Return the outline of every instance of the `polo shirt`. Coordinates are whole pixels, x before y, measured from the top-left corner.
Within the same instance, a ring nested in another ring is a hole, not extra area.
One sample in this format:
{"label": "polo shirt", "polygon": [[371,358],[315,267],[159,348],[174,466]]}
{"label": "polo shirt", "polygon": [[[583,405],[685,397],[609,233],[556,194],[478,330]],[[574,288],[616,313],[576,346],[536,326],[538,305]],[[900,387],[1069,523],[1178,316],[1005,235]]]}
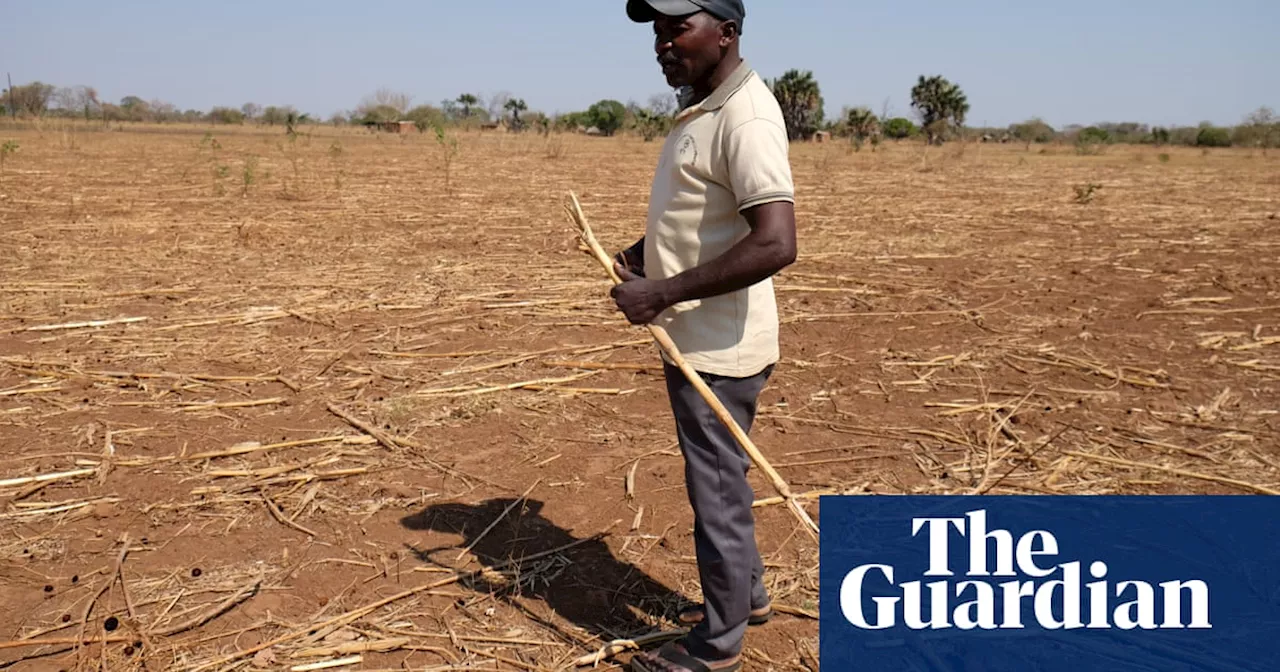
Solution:
{"label": "polo shirt", "polygon": [[[742,210],[770,202],[795,200],[789,157],[789,143],[779,103],[763,80],[744,62],[706,99],[680,111],[662,149],[651,190],[645,237],[645,275],[652,279],[666,279],[721,256],[751,232]],[[766,279],[754,285],[722,295],[676,304],[659,315],[653,323],[666,329],[686,360],[699,372],[730,377],[751,377],[779,360],[778,316],[772,279]]]}

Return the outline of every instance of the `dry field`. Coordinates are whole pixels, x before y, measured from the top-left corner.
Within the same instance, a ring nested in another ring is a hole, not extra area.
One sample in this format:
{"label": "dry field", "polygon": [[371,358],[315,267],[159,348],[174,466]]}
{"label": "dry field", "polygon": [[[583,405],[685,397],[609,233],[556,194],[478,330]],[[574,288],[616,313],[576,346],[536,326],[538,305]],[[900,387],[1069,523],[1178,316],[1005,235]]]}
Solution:
{"label": "dry field", "polygon": [[[0,178],[0,641],[0,669],[280,670],[345,659],[344,669],[564,670],[611,640],[671,628],[675,607],[698,596],[688,508],[655,346],[612,309],[602,271],[579,250],[561,204],[574,189],[601,238],[615,250],[640,235],[657,145],[631,140],[462,134],[447,182],[436,138],[321,129],[290,142],[281,132],[161,127],[108,132],[52,126],[0,130],[19,144]],[[1069,147],[887,145],[876,153],[830,144],[794,147],[801,257],[779,280],[784,359],[764,395],[752,438],[794,488],[802,492],[1055,494],[1278,493],[1280,479],[1280,155],[1117,147],[1080,157]],[[817,548],[784,507],[761,502],[758,533],[780,617],[748,635],[748,670],[816,670]],[[759,497],[775,494],[754,470]]]}

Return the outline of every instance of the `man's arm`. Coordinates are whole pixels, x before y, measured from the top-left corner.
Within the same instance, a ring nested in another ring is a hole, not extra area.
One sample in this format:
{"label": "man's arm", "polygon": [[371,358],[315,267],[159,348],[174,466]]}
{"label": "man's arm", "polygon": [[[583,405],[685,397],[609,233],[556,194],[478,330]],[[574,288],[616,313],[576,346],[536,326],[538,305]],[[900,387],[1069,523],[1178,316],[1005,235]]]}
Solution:
{"label": "man's arm", "polygon": [[750,208],[742,212],[752,231],[724,254],[706,264],[691,268],[669,279],[666,288],[671,305],[682,302],[712,297],[740,290],[763,281],[793,263],[796,258],[796,229],[793,202],[777,201]]}
{"label": "man's arm", "polygon": [[667,280],[646,280],[619,264],[614,268],[625,282],[613,288],[610,294],[632,324],[648,324],[669,307],[681,302],[712,297],[746,288],[772,276],[796,260],[796,229],[793,202],[777,201],[752,207],[742,212],[750,227],[750,233],[721,256],[705,264],[691,268]]}

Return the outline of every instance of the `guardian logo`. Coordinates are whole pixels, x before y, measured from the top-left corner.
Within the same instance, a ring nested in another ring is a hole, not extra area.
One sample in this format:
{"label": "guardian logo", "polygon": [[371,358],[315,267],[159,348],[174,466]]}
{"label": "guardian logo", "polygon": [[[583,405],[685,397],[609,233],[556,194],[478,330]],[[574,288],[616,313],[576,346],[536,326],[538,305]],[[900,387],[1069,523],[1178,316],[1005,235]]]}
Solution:
{"label": "guardian logo", "polygon": [[[1091,581],[1085,584],[1080,560],[1055,564],[1060,552],[1057,538],[1048,530],[1032,530],[1017,537],[1003,528],[988,531],[986,510],[976,510],[957,518],[912,518],[911,537],[927,542],[929,565],[923,577],[948,577],[931,581],[913,580],[894,584],[898,569],[888,564],[864,564],[848,572],[840,586],[840,606],[844,617],[856,627],[869,630],[893,628],[900,620],[912,629],[1022,629],[1024,611],[1029,605],[1037,623],[1045,629],[1099,628],[1106,629],[1209,628],[1209,587],[1203,580],[1165,581],[1156,586],[1142,580],[1107,581],[1108,565],[1100,559],[1088,564]],[[873,618],[868,619],[863,606],[864,585],[873,581],[901,592],[899,596],[870,598],[876,605]],[[968,558],[960,581],[949,560],[950,543],[965,542]],[[1190,596],[1190,616],[1183,615],[1183,592]],[[1055,615],[1054,600],[1063,603],[1062,617]],[[927,614],[923,608],[926,592],[930,606]]]}
{"label": "guardian logo", "polygon": [[1280,669],[1280,498],[1247,496],[1127,497],[862,497],[828,497],[821,500],[820,599],[820,652],[823,669],[858,671],[1107,672],[1274,672]]}

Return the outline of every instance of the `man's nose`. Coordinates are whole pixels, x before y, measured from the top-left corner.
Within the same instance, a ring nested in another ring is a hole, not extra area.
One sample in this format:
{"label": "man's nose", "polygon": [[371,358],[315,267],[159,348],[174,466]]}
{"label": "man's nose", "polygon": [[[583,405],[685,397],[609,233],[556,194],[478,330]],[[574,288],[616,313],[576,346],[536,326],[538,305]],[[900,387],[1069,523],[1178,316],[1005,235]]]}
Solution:
{"label": "man's nose", "polygon": [[660,56],[671,50],[673,45],[672,45],[671,41],[663,38],[657,38],[655,41],[655,53]]}

